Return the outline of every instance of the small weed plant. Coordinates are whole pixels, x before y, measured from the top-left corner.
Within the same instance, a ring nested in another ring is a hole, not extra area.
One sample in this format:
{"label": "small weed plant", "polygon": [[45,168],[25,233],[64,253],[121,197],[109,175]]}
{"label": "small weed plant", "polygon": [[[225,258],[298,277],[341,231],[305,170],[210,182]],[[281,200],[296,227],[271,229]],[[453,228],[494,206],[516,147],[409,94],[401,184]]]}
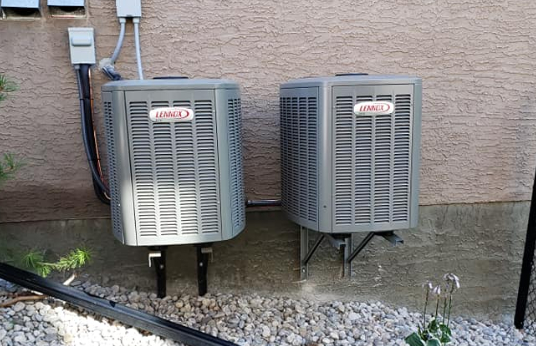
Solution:
{"label": "small weed plant", "polygon": [[25,255],[22,260],[23,261],[22,265],[27,269],[33,271],[41,276],[46,277],[53,271],[64,272],[75,271],[88,264],[91,260],[91,252],[84,248],[78,248],[71,251],[66,255],[61,257],[54,262],[46,261],[45,258],[44,252],[35,250],[32,250]]}
{"label": "small weed plant", "polygon": [[[422,325],[418,327],[418,331],[411,334],[405,340],[408,345],[413,346],[443,346],[450,343],[452,334],[450,327],[450,321],[452,306],[452,299],[453,295],[460,287],[459,278],[455,275],[451,273],[443,275],[444,283],[434,286],[432,282],[426,282],[423,286],[425,293],[425,300]],[[435,304],[435,311],[427,323],[427,310],[429,304]]]}
{"label": "small weed plant", "polygon": [[22,167],[22,163],[16,159],[14,155],[6,153],[0,159],[0,185],[7,180],[13,177],[16,172]]}
{"label": "small weed plant", "polygon": [[17,84],[10,80],[5,76],[2,74],[0,74],[0,102],[5,100],[10,92],[16,91],[18,89]]}

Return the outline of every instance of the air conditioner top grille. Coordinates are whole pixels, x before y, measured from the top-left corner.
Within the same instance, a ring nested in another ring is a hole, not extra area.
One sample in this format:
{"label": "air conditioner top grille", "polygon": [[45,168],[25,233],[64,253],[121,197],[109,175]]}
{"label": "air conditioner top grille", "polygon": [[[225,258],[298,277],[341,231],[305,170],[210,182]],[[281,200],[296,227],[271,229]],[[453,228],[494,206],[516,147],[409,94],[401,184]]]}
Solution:
{"label": "air conditioner top grille", "polygon": [[281,89],[294,88],[320,87],[343,86],[368,85],[393,85],[416,84],[422,84],[422,80],[420,78],[412,76],[384,75],[342,75],[344,76],[320,77],[304,78],[293,80],[281,85]]}
{"label": "air conditioner top grille", "polygon": [[190,90],[195,89],[238,89],[239,87],[237,83],[231,80],[219,79],[157,79],[155,80],[125,80],[110,82],[102,86],[102,91],[117,91],[121,90],[126,91],[139,91],[162,90],[167,90],[186,89]]}

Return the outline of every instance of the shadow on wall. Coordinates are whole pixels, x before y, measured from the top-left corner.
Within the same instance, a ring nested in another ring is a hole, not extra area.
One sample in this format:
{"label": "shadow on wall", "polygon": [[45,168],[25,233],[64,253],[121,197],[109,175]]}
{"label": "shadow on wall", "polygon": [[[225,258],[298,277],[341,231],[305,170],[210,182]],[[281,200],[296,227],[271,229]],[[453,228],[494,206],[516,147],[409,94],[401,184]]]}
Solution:
{"label": "shadow on wall", "polygon": [[[354,276],[350,279],[340,277],[340,255],[325,242],[311,260],[308,281],[299,282],[299,227],[286,220],[281,212],[249,212],[247,229],[238,237],[229,241],[214,244],[213,260],[209,265],[209,293],[256,293],[262,295],[280,295],[320,300],[380,300],[393,305],[419,309],[422,302],[421,284],[428,279],[439,281],[445,272],[454,272],[460,276],[462,287],[457,297],[455,314],[506,320],[512,320],[514,310],[529,204],[520,202],[485,204],[437,206],[421,207],[420,229],[397,233],[405,239],[405,245],[394,248],[386,241],[378,237],[354,261]],[[122,245],[113,238],[109,219],[0,224],[0,244],[8,244],[11,249],[38,248],[60,253],[66,248],[85,244],[94,251],[94,263],[85,270],[91,281],[106,285],[116,284],[129,288],[152,291],[156,290],[153,270],[147,266],[147,249]],[[197,294],[195,251],[194,246],[174,246],[168,250],[168,294]]]}

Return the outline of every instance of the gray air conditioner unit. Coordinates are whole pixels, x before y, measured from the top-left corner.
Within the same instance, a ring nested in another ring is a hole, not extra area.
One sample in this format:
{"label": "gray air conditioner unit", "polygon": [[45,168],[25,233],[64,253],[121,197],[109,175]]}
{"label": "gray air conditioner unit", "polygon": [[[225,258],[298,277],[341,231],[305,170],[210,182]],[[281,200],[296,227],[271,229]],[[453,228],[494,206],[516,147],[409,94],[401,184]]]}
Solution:
{"label": "gray air conditioner unit", "polygon": [[342,75],[334,77],[297,79],[282,85],[280,90],[282,182],[282,206],[289,218],[305,228],[326,233],[376,232],[410,228],[417,226],[421,116],[421,79],[407,76]]}
{"label": "gray air conditioner unit", "polygon": [[106,84],[101,88],[106,122],[113,233],[124,244],[138,246],[155,246],[208,243],[230,239],[240,233],[245,228],[245,203],[242,162],[241,105],[239,86],[234,82],[226,80],[194,79],[163,79],[155,80],[117,81]]}

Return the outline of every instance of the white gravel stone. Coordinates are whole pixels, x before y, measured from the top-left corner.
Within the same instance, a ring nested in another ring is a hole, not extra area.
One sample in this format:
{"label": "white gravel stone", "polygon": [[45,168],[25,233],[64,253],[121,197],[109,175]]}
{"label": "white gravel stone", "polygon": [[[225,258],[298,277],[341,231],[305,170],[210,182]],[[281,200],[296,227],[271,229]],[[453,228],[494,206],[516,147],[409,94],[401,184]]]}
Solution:
{"label": "white gravel stone", "polygon": [[[381,303],[335,302],[325,303],[276,297],[240,296],[217,294],[200,298],[188,295],[158,299],[153,293],[128,291],[118,286],[102,287],[87,282],[77,284],[78,288],[162,317],[236,343],[241,346],[266,345],[270,346],[281,345],[311,346],[316,345],[405,346],[404,338],[416,329],[422,318],[420,314],[409,311],[405,308],[392,308]],[[178,346],[175,342],[157,337],[75,308],[52,299],[40,302],[20,302],[10,308],[0,310],[0,345],[82,345],[132,345],[151,346],[155,345]],[[456,318],[451,324],[453,332],[453,346],[536,346],[536,330],[530,326],[523,332],[518,331],[510,325],[472,319]]]}
{"label": "white gravel stone", "polygon": [[18,312],[24,309],[25,308],[25,304],[22,302],[18,302],[11,308],[16,312]]}

